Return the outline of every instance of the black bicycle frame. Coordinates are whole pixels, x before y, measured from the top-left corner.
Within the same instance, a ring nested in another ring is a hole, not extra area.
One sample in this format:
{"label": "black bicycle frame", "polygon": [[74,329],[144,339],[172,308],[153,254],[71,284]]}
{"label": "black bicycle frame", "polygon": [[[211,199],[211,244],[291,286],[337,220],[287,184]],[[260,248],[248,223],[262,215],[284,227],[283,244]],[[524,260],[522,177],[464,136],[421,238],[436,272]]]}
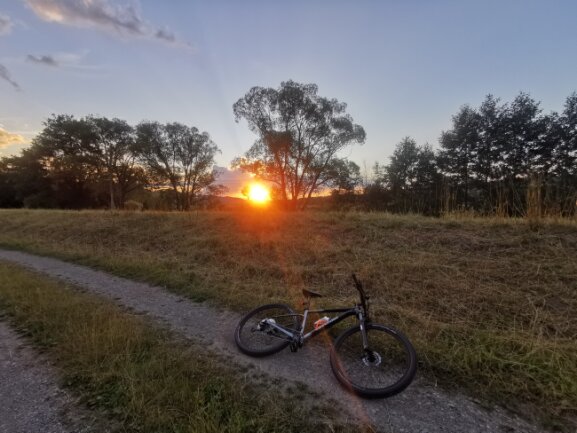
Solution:
{"label": "black bicycle frame", "polygon": [[[287,336],[291,343],[296,343],[300,346],[307,340],[313,337],[326,329],[330,328],[345,319],[351,316],[356,316],[359,321],[359,325],[363,341],[363,346],[366,351],[369,346],[366,331],[365,322],[370,322],[368,314],[368,297],[363,289],[362,283],[357,279],[355,274],[351,274],[354,281],[355,287],[360,295],[361,303],[352,308],[340,308],[313,310],[309,310],[310,297],[304,302],[305,308],[303,314],[295,314],[276,316],[279,317],[302,317],[303,319],[299,330],[296,331],[277,324],[273,321],[267,322],[269,326],[273,327]],[[305,334],[305,328],[309,313],[317,314],[328,313],[343,313],[338,316],[331,319],[327,322]]]}
{"label": "black bicycle frame", "polygon": [[[287,336],[294,342],[302,343],[318,334],[324,330],[330,328],[345,319],[352,316],[357,316],[363,333],[363,340],[365,341],[364,323],[365,319],[363,312],[362,306],[358,305],[353,308],[339,308],[329,309],[311,310],[305,309],[303,314],[280,315],[276,317],[302,317],[303,319],[299,330],[297,331],[286,328],[273,322],[267,322],[269,326],[273,327]],[[308,317],[310,313],[314,314],[331,313],[342,313],[317,328],[315,328],[307,333],[304,333]],[[295,341],[294,341],[296,337],[300,337]]]}
{"label": "black bicycle frame", "polygon": [[[339,308],[331,309],[311,310],[305,309],[302,315],[303,319],[299,333],[302,337],[302,340],[305,341],[313,337],[326,329],[328,329],[345,319],[352,316],[357,316],[359,319],[364,321],[362,313],[359,307],[353,308]],[[325,323],[318,327],[313,329],[305,334],[305,329],[309,313],[310,314],[321,314],[324,313],[343,313],[331,319]]]}

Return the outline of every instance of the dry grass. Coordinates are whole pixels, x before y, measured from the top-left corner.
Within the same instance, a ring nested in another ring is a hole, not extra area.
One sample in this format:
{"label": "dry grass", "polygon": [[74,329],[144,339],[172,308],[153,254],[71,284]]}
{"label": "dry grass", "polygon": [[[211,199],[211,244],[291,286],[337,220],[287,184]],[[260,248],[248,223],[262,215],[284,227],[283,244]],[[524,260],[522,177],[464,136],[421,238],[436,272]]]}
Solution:
{"label": "dry grass", "polygon": [[220,305],[239,310],[276,299],[297,303],[303,286],[324,292],[336,303],[355,297],[348,275],[354,270],[365,282],[373,298],[374,319],[401,327],[415,343],[425,371],[442,385],[466,387],[475,395],[505,403],[527,413],[537,413],[549,423],[573,423],[577,412],[577,226],[574,221],[541,221],[537,228],[523,220],[452,218],[439,220],[413,216],[396,216],[366,213],[279,213],[263,211],[205,212],[183,214],[38,211],[0,211],[0,245],[46,254],[100,267],[122,275],[154,282],[199,300],[207,299]]}

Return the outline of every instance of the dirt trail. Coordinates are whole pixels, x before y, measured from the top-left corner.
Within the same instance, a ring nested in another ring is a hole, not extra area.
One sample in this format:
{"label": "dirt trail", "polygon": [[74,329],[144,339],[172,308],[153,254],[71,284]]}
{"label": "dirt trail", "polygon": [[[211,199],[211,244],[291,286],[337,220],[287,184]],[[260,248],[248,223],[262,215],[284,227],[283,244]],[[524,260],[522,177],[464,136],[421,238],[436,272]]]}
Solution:
{"label": "dirt trail", "polygon": [[0,322],[0,433],[104,433],[109,430],[90,412],[79,407],[70,395],[58,387],[56,375],[45,359],[29,347],[27,342],[21,338],[4,323]]}
{"label": "dirt trail", "polygon": [[409,388],[399,395],[385,400],[364,400],[356,398],[343,390],[330,370],[328,348],[317,345],[308,346],[294,354],[287,350],[267,358],[254,359],[238,353],[233,340],[233,332],[240,315],[228,311],[218,310],[170,293],[162,288],[117,277],[100,271],[50,258],[0,249],[0,260],[13,262],[82,287],[89,291],[106,297],[137,312],[145,314],[188,338],[203,341],[214,351],[231,357],[237,363],[252,366],[266,374],[292,381],[300,381],[321,392],[343,403],[348,408],[351,419],[368,419],[379,431],[396,433],[451,432],[460,433],[473,432],[539,432],[543,430],[498,408],[487,410],[468,398],[457,393],[449,393],[435,387],[418,377]]}

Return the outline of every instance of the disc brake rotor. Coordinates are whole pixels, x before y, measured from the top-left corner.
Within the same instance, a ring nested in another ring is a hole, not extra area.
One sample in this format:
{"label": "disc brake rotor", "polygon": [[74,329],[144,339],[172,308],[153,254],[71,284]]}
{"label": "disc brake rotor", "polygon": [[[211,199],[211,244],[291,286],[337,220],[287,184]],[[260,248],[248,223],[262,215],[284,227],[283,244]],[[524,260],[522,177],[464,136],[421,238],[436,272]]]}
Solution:
{"label": "disc brake rotor", "polygon": [[369,367],[375,367],[381,364],[382,359],[379,353],[374,351],[367,351],[361,358],[364,364]]}

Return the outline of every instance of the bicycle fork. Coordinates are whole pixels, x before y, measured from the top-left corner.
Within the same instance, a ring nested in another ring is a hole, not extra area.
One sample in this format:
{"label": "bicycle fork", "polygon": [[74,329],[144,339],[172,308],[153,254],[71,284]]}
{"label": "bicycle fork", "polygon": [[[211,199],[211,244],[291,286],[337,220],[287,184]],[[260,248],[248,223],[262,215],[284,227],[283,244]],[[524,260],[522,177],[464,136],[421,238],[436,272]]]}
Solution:
{"label": "bicycle fork", "polygon": [[374,367],[380,365],[382,360],[381,355],[377,352],[371,349],[369,345],[368,336],[365,322],[365,318],[361,312],[358,316],[359,322],[359,326],[361,334],[363,347],[363,355],[361,358],[362,362],[368,367]]}
{"label": "bicycle fork", "polygon": [[368,340],[365,323],[365,319],[362,312],[359,312],[358,315],[359,325],[361,333],[363,345],[363,349],[365,353],[369,351],[369,345]]}

